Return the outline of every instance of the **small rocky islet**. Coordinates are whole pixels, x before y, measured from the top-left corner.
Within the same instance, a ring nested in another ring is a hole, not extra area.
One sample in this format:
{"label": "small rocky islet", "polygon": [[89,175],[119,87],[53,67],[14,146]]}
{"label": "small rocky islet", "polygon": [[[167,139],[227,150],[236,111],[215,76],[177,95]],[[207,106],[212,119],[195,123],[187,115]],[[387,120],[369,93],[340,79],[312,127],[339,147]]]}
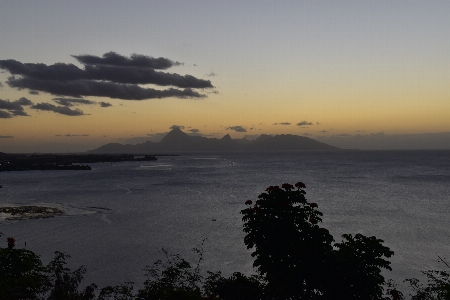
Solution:
{"label": "small rocky islet", "polygon": [[37,219],[50,218],[55,216],[64,214],[64,212],[58,208],[45,206],[31,206],[26,205],[24,206],[6,206],[0,207],[0,215],[1,219],[8,220],[18,220],[33,219]]}

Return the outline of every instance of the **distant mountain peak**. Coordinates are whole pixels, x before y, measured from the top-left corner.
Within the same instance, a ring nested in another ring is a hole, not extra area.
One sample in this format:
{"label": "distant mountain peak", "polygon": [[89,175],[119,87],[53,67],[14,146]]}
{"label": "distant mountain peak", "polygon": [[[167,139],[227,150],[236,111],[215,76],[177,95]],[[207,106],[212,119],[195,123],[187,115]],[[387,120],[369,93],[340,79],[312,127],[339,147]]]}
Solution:
{"label": "distant mountain peak", "polygon": [[231,136],[229,134],[225,134],[227,135],[223,136],[221,140],[231,140]]}
{"label": "distant mountain peak", "polygon": [[183,141],[190,137],[189,136],[189,135],[183,132],[180,128],[176,127],[177,128],[173,128],[160,142],[160,144],[168,144],[176,142],[177,143],[181,141]]}

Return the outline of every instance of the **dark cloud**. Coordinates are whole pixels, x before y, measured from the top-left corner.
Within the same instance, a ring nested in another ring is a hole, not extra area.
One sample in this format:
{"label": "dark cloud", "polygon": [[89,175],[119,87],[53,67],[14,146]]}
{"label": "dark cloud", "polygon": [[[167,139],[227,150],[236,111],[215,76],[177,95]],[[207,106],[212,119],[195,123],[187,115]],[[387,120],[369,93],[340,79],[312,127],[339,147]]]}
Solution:
{"label": "dark cloud", "polygon": [[137,85],[129,84],[120,84],[108,82],[83,80],[71,81],[60,81],[52,80],[48,81],[31,78],[19,78],[9,77],[8,84],[12,87],[20,89],[38,89],[52,94],[76,97],[85,96],[93,96],[115,98],[126,100],[139,100],[170,97],[185,98],[203,98],[205,96],[189,88],[182,90],[172,88],[164,90],[158,90],[150,88],[143,88]]}
{"label": "dark cloud", "polygon": [[52,100],[61,105],[66,106],[72,106],[75,104],[96,104],[96,102],[94,101],[89,100],[80,98],[53,98]]}
{"label": "dark cloud", "polygon": [[140,84],[153,84],[161,86],[174,86],[182,88],[213,88],[211,81],[200,79],[190,75],[181,75],[174,73],[159,72],[152,69],[136,67],[106,66],[85,66],[85,71],[87,76],[86,79],[101,80],[106,80],[119,83]]}
{"label": "dark cloud", "polygon": [[[170,97],[185,98],[202,98],[207,96],[191,90],[197,88],[213,88],[211,81],[197,78],[191,75],[184,75],[162,72],[154,69],[165,69],[179,64],[164,58],[155,58],[134,54],[129,58],[111,52],[100,57],[89,55],[73,56],[84,64],[84,70],[72,64],[58,63],[51,65],[47,65],[40,63],[24,63],[14,60],[0,60],[0,68],[8,70],[12,75],[7,82],[10,87],[21,89],[28,89],[34,92],[41,91],[52,94],[72,97],[89,96],[94,96],[116,98],[127,100],[139,100]],[[153,84],[159,86],[172,86],[185,89],[182,90],[171,88],[164,90],[140,87],[139,84]]]}
{"label": "dark cloud", "polygon": [[214,77],[218,75],[213,72],[210,73],[205,76],[212,77]]}
{"label": "dark cloud", "polygon": [[318,131],[322,133],[327,133],[329,131],[325,130],[321,130],[323,131]]}
{"label": "dark cloud", "polygon": [[69,116],[79,116],[84,115],[83,111],[76,109],[73,110],[66,106],[56,106],[52,104],[43,102],[45,103],[39,103],[31,106],[32,110],[33,109],[48,111],[53,111],[53,112]]}
{"label": "dark cloud", "polygon": [[0,82],[0,88],[2,88],[4,86],[2,82]]}
{"label": "dark cloud", "polygon": [[320,125],[320,123],[318,122],[316,122],[316,125]]}
{"label": "dark cloud", "polygon": [[173,125],[168,128],[170,129],[172,130],[173,129],[183,129],[186,127],[182,125]]}
{"label": "dark cloud", "polygon": [[232,130],[238,132],[247,132],[247,131],[244,127],[240,126],[232,126],[224,128],[227,130]]}
{"label": "dark cloud", "polygon": [[200,133],[200,130],[198,129],[189,129],[188,131],[192,133]]}
{"label": "dark cloud", "polygon": [[71,55],[81,63],[87,65],[105,65],[122,66],[126,66],[145,67],[155,69],[166,69],[175,66],[182,65],[181,63],[173,61],[163,57],[155,58],[143,55],[136,54],[132,54],[129,58],[116,53],[111,51],[112,52],[104,53],[102,57],[91,55]]}
{"label": "dark cloud", "polygon": [[26,63],[25,64],[14,60],[0,60],[0,68],[7,69],[12,75],[20,75],[31,78],[43,80],[69,81],[80,80],[104,80],[118,83],[137,84],[153,84],[161,86],[174,86],[182,88],[213,88],[211,81],[196,78],[190,75],[182,75],[171,73],[158,72],[153,69],[136,67],[110,66],[93,66],[87,65],[83,70],[72,64],[67,64],[59,63],[48,66],[44,64]]}
{"label": "dark cloud", "polygon": [[113,105],[107,102],[102,102],[104,101],[100,102],[100,106],[103,107],[109,107]]}
{"label": "dark cloud", "polygon": [[26,106],[33,105],[33,102],[30,100],[24,97],[21,97],[21,98],[13,102],[16,102],[23,106]]}
{"label": "dark cloud", "polygon": [[5,111],[1,110],[0,111],[0,119],[5,119],[14,117],[13,116],[13,115]]}
{"label": "dark cloud", "polygon": [[10,111],[13,110],[23,110],[23,108],[19,101],[20,100],[18,100],[11,102],[8,100],[1,100],[0,98],[0,109],[5,109]]}
{"label": "dark cloud", "polygon": [[[0,138],[14,138],[14,136],[10,136],[8,135],[6,136],[0,135]],[[1,111],[0,110],[0,112],[1,112]]]}
{"label": "dark cloud", "polygon": [[287,122],[283,122],[279,123],[273,123],[273,125],[291,125],[291,123]]}
{"label": "dark cloud", "polygon": [[11,113],[15,116],[29,116],[25,111],[21,110],[11,110],[10,113]]}
{"label": "dark cloud", "polygon": [[10,118],[14,116],[28,116],[28,115],[24,110],[23,106],[28,106],[33,104],[33,102],[28,99],[24,97],[23,97],[19,99],[11,102],[8,100],[4,100],[0,99],[0,109],[8,110],[9,112],[4,111],[0,111],[0,118]]}
{"label": "dark cloud", "polygon": [[35,90],[31,90],[30,89],[29,94],[35,95],[39,95],[39,91]]}
{"label": "dark cloud", "polygon": [[311,122],[306,121],[302,121],[298,123],[295,125],[300,126],[304,126],[313,125],[313,123]]}

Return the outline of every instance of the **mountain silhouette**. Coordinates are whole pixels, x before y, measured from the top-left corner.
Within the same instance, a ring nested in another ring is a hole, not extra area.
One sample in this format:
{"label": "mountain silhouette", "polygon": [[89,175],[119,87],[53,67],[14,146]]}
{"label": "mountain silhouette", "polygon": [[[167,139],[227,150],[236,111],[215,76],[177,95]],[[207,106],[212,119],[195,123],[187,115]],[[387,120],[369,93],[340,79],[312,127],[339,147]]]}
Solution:
{"label": "mountain silhouette", "polygon": [[307,137],[288,134],[277,135],[273,136],[265,134],[260,135],[256,140],[238,139],[232,139],[229,134],[226,135],[220,139],[214,138],[208,138],[200,136],[192,136],[187,134],[178,128],[174,128],[158,143],[148,141],[144,143],[135,145],[114,143],[110,143],[86,152],[91,153],[130,153],[137,154],[181,152],[208,151],[220,151],[224,152],[237,151],[250,151],[254,152],[267,151],[297,151],[301,150],[316,151],[318,150],[323,151],[340,150],[339,148],[323,143]]}

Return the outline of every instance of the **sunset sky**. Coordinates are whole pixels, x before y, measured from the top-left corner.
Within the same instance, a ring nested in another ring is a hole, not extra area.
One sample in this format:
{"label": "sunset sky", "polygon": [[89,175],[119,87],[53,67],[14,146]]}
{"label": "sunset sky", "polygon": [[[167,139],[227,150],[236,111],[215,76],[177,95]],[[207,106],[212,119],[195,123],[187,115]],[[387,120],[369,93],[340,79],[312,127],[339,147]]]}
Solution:
{"label": "sunset sky", "polygon": [[110,142],[136,143],[159,138],[174,126],[180,126],[184,132],[219,138],[229,133],[232,138],[253,138],[261,134],[290,134],[303,135],[344,148],[378,149],[411,148],[450,148],[450,1],[355,1],[262,1],[211,1],[179,0],[157,1],[0,1],[0,152],[57,152],[86,151]]}

